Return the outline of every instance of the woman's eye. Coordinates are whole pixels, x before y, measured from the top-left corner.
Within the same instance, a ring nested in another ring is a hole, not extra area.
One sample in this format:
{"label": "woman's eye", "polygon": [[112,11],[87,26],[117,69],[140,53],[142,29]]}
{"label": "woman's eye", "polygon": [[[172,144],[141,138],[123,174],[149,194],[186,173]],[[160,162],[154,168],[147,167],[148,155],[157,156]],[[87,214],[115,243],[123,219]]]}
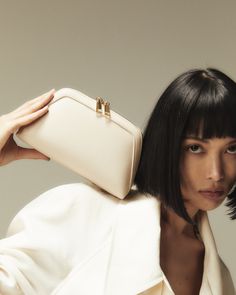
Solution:
{"label": "woman's eye", "polygon": [[236,145],[229,147],[228,150],[232,149],[230,150],[234,152],[230,152],[230,154],[236,154]]}
{"label": "woman's eye", "polygon": [[[198,154],[202,152],[202,150],[201,146],[200,146],[196,144],[191,144],[193,145],[189,145],[185,147],[186,150],[192,152],[190,153]],[[234,145],[232,146],[227,149],[229,154],[231,154],[236,155],[236,145]]]}
{"label": "woman's eye", "polygon": [[193,153],[199,153],[200,151],[200,146],[195,144],[191,145],[190,145],[186,147],[186,149],[191,151]]}

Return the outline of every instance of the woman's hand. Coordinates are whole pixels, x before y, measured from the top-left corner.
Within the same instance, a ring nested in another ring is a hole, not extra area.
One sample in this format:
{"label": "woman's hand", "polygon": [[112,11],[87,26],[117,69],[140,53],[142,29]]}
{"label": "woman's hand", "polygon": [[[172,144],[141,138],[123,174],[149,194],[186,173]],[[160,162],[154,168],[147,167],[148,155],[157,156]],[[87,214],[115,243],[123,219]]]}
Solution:
{"label": "woman's hand", "polygon": [[17,145],[13,138],[13,133],[23,126],[29,124],[40,117],[47,113],[48,109],[48,104],[54,96],[55,89],[52,90],[40,96],[26,102],[15,110],[7,114],[0,116],[0,166],[6,165],[10,162],[15,160],[26,159],[39,159],[50,160],[47,156],[34,149],[30,149],[21,147]]}

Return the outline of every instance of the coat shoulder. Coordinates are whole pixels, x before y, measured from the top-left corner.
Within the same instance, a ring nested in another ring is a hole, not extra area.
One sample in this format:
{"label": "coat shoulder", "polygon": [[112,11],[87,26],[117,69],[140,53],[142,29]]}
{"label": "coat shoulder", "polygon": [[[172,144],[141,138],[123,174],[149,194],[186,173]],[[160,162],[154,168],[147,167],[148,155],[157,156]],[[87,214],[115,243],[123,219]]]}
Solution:
{"label": "coat shoulder", "polygon": [[26,220],[35,221],[37,220],[46,224],[51,224],[60,221],[66,222],[74,220],[85,220],[92,216],[96,217],[101,214],[108,215],[117,208],[121,200],[103,191],[97,187],[81,182],[76,183],[70,183],[59,185],[41,193],[17,212],[17,213],[12,220],[10,226],[8,227],[6,236],[11,235],[20,230]]}
{"label": "coat shoulder", "polygon": [[105,191],[96,185],[92,183],[77,182],[75,183],[70,183],[59,185],[48,190],[40,194],[23,208],[19,212],[19,214],[23,212],[36,210],[39,211],[44,210],[42,211],[46,213],[48,209],[50,214],[62,207],[64,212],[66,209],[77,204],[80,206],[107,206],[111,209],[117,207],[120,203],[131,207],[139,205],[142,206],[155,204],[159,201],[156,198],[148,194],[143,194],[134,189],[131,189],[128,195],[124,199],[120,199],[116,197]]}
{"label": "coat shoulder", "polygon": [[10,226],[8,227],[6,236],[9,236],[23,229],[27,222],[30,226],[34,223],[38,225],[43,224],[46,226],[50,224],[65,224],[69,222],[72,224],[85,224],[93,222],[100,226],[106,224],[112,224],[119,213],[120,209],[128,214],[137,213],[137,212],[150,213],[151,211],[156,209],[157,199],[151,196],[142,194],[135,190],[131,190],[124,200],[120,199],[106,192],[94,184],[80,182],[76,183],[69,183],[60,185],[52,188],[40,194],[21,209],[12,220]]}
{"label": "coat shoulder", "polygon": [[102,190],[95,186],[90,185],[82,182],[76,183],[70,183],[59,185],[48,190],[44,192],[39,195],[25,206],[21,211],[33,210],[34,208],[38,210],[40,206],[41,207],[53,208],[55,210],[60,207],[67,208],[68,206],[75,205],[75,203],[80,203],[80,205],[87,203],[95,204],[96,202],[105,203],[112,203],[116,204],[119,203],[119,199],[102,191]]}

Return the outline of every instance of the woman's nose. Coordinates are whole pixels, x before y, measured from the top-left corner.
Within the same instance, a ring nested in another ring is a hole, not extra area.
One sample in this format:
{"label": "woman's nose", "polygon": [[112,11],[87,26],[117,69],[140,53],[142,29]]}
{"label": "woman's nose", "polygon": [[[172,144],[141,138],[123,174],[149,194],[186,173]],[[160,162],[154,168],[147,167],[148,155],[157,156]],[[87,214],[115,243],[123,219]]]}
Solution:
{"label": "woman's nose", "polygon": [[213,156],[209,158],[207,162],[207,178],[212,180],[215,181],[219,181],[223,179],[224,177],[224,169],[222,159],[218,156]]}

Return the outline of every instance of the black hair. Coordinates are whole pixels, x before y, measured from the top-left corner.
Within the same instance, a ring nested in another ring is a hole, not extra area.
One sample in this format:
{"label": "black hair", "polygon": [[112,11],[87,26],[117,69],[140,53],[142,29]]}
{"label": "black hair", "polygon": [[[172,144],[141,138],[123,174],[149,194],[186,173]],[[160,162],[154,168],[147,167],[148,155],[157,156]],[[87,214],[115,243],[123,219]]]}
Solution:
{"label": "black hair", "polygon": [[[236,83],[228,76],[219,70],[212,68],[205,69],[192,69],[179,75],[164,91],[157,102],[149,118],[143,134],[143,142],[141,155],[139,165],[135,177],[134,182],[139,192],[151,194],[159,198],[163,202],[165,206],[172,208],[176,213],[190,223],[194,224],[187,212],[181,195],[180,184],[180,176],[179,169],[181,150],[181,142],[188,134],[199,136],[200,132],[203,138],[224,137],[236,137]],[[236,189],[227,196],[227,201],[226,205],[230,210],[228,214],[232,220],[236,218]]]}

